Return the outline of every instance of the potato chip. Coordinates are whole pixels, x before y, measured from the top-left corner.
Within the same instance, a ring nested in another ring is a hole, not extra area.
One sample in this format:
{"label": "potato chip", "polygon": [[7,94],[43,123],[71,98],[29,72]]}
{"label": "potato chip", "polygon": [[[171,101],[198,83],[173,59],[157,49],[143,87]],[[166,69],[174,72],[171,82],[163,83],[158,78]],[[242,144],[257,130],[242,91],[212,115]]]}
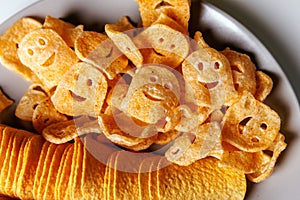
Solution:
{"label": "potato chip", "polygon": [[276,137],[276,136],[279,131],[281,122],[280,118],[277,113],[268,106],[255,99],[249,92],[244,92],[243,96],[241,96],[240,100],[228,108],[223,119],[222,137],[224,141],[244,151],[249,152],[255,152],[263,150],[270,146]]}
{"label": "potato chip", "polygon": [[[41,183],[41,179],[43,171],[44,165],[46,165],[46,161],[45,159],[46,157],[51,143],[47,141],[46,140],[42,147],[41,152],[39,156],[39,159],[38,164],[36,169],[36,173],[34,179],[34,184],[32,192],[33,194],[34,199],[37,199],[38,193],[38,189]],[[23,160],[22,158],[21,161]],[[19,160],[20,162],[20,159]],[[19,166],[19,163],[18,164]]]}
{"label": "potato chip", "polygon": [[75,40],[76,40],[79,35],[83,32],[83,25],[79,25],[75,27],[73,24],[66,22],[58,18],[53,17],[48,15],[48,16],[45,17],[45,20],[43,24],[43,28],[53,29],[56,32],[62,37],[69,47],[74,47]]}
{"label": "potato chip", "polygon": [[228,48],[224,49],[226,50],[221,51],[221,52],[228,60],[230,64],[232,71],[234,86],[237,92],[241,95],[245,89],[246,90],[248,91],[253,95],[254,95],[256,91],[256,77],[255,72],[256,74],[256,68],[250,57],[248,55],[240,53],[236,51],[234,51]]}
{"label": "potato chip", "polygon": [[221,132],[219,124],[215,122],[211,122],[198,126],[194,133],[186,133],[176,139],[175,140],[173,145],[169,148],[165,154],[166,158],[170,161],[179,165],[183,166],[187,166],[199,160],[208,156],[211,151],[215,148],[215,146],[221,143]]}
{"label": "potato chip", "polygon": [[173,29],[178,31],[186,35],[189,35],[188,31],[185,29],[173,19],[165,14],[166,13],[160,13],[160,14],[156,21],[153,22],[153,26],[155,24],[162,24],[172,28]]}
{"label": "potato chip", "polygon": [[189,166],[183,167],[175,164],[171,164],[164,168],[159,168],[159,174],[158,172],[159,180],[159,186],[158,190],[160,199],[222,199],[244,199],[246,191],[246,179],[244,174],[233,170],[229,168],[222,168],[218,167],[218,160],[214,158],[209,157],[197,161]]}
{"label": "potato chip", "polygon": [[38,133],[42,133],[43,129],[50,125],[51,124],[62,121],[66,121],[68,117],[58,112],[54,107],[52,103],[49,99],[46,99],[38,105],[36,107],[33,113],[32,123],[34,128]]}
{"label": "potato chip", "polygon": [[160,198],[158,189],[159,177],[159,173],[158,175],[159,169],[159,163],[162,158],[163,160],[163,157],[157,157],[155,160],[154,158],[150,165],[150,168],[148,174],[149,177],[148,188],[150,196],[150,199],[157,200]]}
{"label": "potato chip", "polygon": [[135,27],[131,22],[128,16],[124,16],[120,18],[116,23],[116,25],[122,28],[122,30],[130,30],[135,28]]}
{"label": "potato chip", "polygon": [[257,83],[256,93],[254,95],[256,99],[262,102],[265,100],[270,93],[273,87],[273,82],[271,78],[265,73],[261,71],[256,71],[256,79]]}
{"label": "potato chip", "polygon": [[[136,45],[139,49],[152,48],[157,53],[169,58],[173,60],[174,64],[172,66],[168,66],[174,68],[179,66],[181,63],[187,56],[189,52],[189,42],[185,35],[180,32],[173,29],[165,25],[161,24],[154,24],[143,31],[136,37],[135,41]],[[156,62],[147,61],[149,62],[144,61],[146,63],[152,64]]]}
{"label": "potato chip", "polygon": [[29,68],[21,63],[17,54],[18,48],[19,43],[20,43],[22,38],[29,32],[42,27],[42,24],[38,21],[32,18],[28,17],[23,17],[18,20],[3,33],[0,37],[0,61],[3,65],[4,66],[11,70],[15,72],[28,81],[37,81],[39,80],[33,71]]}
{"label": "potato chip", "polygon": [[51,29],[37,29],[27,34],[22,40],[19,44],[18,55],[22,63],[28,67],[37,74],[38,77],[41,81],[46,90],[46,91],[50,91],[53,87],[57,86],[61,79],[67,71],[71,66],[78,62],[78,59],[75,53],[55,31]]}
{"label": "potato chip", "polygon": [[42,199],[46,188],[45,187],[46,183],[47,185],[47,180],[49,172],[49,168],[52,160],[52,157],[58,145],[51,143],[47,142],[43,145],[40,158],[38,164],[35,177],[34,180],[34,188],[33,193],[35,197],[35,199]]}
{"label": "potato chip", "polygon": [[102,134],[102,130],[101,130],[97,120],[95,119],[90,119],[85,116],[83,116],[78,118],[60,122],[55,123],[48,126],[43,130],[42,134],[46,140],[47,140],[53,143],[60,144],[68,142],[74,139],[75,137],[80,136],[87,134],[92,133]]}
{"label": "potato chip", "polygon": [[173,19],[179,24],[186,30],[188,30],[188,22],[190,18],[190,7],[191,1],[187,0],[179,1],[181,0],[157,0],[153,1],[141,0],[137,0],[142,21],[144,27],[147,27],[154,23],[160,15],[162,13]]}
{"label": "potato chip", "polygon": [[176,130],[169,130],[171,131],[163,132],[159,132],[157,135],[157,139],[153,142],[156,144],[163,145],[167,144],[172,141],[178,136],[180,132]]}
{"label": "potato chip", "polygon": [[4,157],[3,155],[3,162],[1,167],[0,176],[0,193],[3,194],[8,195],[6,190],[5,189],[5,182],[9,168],[10,160],[10,156],[13,149],[13,145],[15,136],[14,135],[16,134],[11,134],[11,135],[8,142],[6,152]]}
{"label": "potato chip", "polygon": [[[11,196],[15,196],[13,188],[14,178],[19,175],[17,172],[19,154],[23,153],[26,142],[33,136],[33,134],[29,132],[15,129],[10,129],[12,130],[8,132],[10,132],[14,131],[15,132],[13,144],[9,162],[8,169],[6,169],[2,167],[3,174],[6,174],[6,178],[5,182],[4,189],[7,195]],[[8,131],[8,128],[6,128],[6,131]],[[4,171],[7,170],[7,172]]]}
{"label": "potato chip", "polygon": [[45,187],[44,185],[45,189],[43,196],[43,199],[54,199],[55,185],[56,181],[58,177],[58,171],[62,160],[62,156],[66,148],[70,146],[71,144],[66,143],[64,144],[58,145],[52,157],[52,160],[49,167],[49,173],[47,179],[47,180]]}
{"label": "potato chip", "polygon": [[214,49],[209,47],[201,48],[202,47],[190,54],[182,64],[182,70],[183,76],[189,88],[185,89],[190,93],[188,99],[192,100],[195,99],[193,102],[197,105],[208,107],[210,107],[213,109],[220,109],[224,105],[230,106],[237,98],[237,95],[234,87],[230,65],[230,64],[226,57]]}
{"label": "potato chip", "polygon": [[74,152],[72,160],[72,166],[69,183],[68,184],[68,188],[70,189],[71,199],[81,199],[83,195],[81,189],[82,168],[83,156],[83,151],[84,147],[82,142],[80,138],[78,137],[73,140],[75,140],[74,147]]}
{"label": "potato chip", "polygon": [[[154,126],[139,126],[127,116],[123,113],[115,115],[107,115],[103,114],[98,117],[98,122],[105,136],[112,142],[124,147],[137,151],[141,150],[146,149],[155,141],[157,131]],[[117,118],[117,121],[114,119]]]}
{"label": "potato chip", "polygon": [[105,174],[107,163],[110,157],[117,149],[112,147],[112,145],[108,145],[104,143],[96,141],[92,137],[88,136],[84,138],[84,144],[83,165],[82,177],[81,188],[83,195],[84,199],[99,199],[103,198],[103,195],[106,189],[104,185],[105,181]]}
{"label": "potato chip", "polygon": [[267,159],[268,161],[257,171],[251,174],[247,174],[247,178],[251,181],[257,183],[262,181],[266,179],[271,175],[274,170],[274,167],[278,158],[282,151],[286,148],[287,144],[284,142],[285,138],[283,134],[279,133],[278,134],[272,144],[267,149],[267,150],[272,152],[272,156],[271,159]]}
{"label": "potato chip", "polygon": [[53,196],[54,194],[54,199],[60,199],[60,190],[64,190],[67,188],[62,188],[63,186],[58,184],[60,184],[61,177],[65,175],[62,173],[66,164],[66,161],[71,159],[73,154],[72,152],[74,147],[72,144],[69,144],[65,149],[62,154],[60,163],[59,164],[57,171],[55,183],[52,184],[54,185],[50,187],[54,187]]}
{"label": "potato chip", "polygon": [[32,121],[34,111],[38,105],[44,101],[48,98],[48,96],[42,88],[43,87],[39,84],[31,84],[24,94],[21,98],[17,105],[15,112],[15,115],[20,119],[26,121]]}
{"label": "potato chip", "polygon": [[141,67],[143,63],[143,57],[139,50],[136,46],[132,40],[129,35],[132,31],[128,31],[122,27],[118,26],[114,24],[106,24],[105,27],[105,32],[118,48],[130,61],[137,67]]}
{"label": "potato chip", "polygon": [[10,106],[14,103],[14,101],[4,94],[2,89],[0,87],[0,113],[4,110]]}
{"label": "potato chip", "polygon": [[55,189],[56,200],[57,199],[68,199],[64,197],[68,196],[66,195],[68,187],[68,184],[70,177],[72,165],[72,161],[74,150],[74,145],[73,145],[67,150],[65,159],[61,164],[60,169],[61,167],[61,171],[60,176],[58,174],[59,179],[56,180]]}
{"label": "potato chip", "polygon": [[33,197],[33,192],[36,170],[38,165],[39,157],[37,156],[31,156],[35,154],[38,155],[41,153],[42,147],[44,143],[44,139],[39,135],[36,135],[31,138],[28,141],[24,149],[24,159],[22,164],[22,168],[20,172],[17,184],[17,196],[22,199],[32,199]]}
{"label": "potato chip", "polygon": [[56,109],[60,112],[67,115],[74,116],[84,115],[95,116],[99,115],[106,96],[107,91],[108,87],[106,79],[104,75],[100,71],[89,64],[84,62],[82,62],[72,66],[69,70],[64,76],[58,85],[51,99]]}
{"label": "potato chip", "polygon": [[264,151],[252,152],[247,152],[237,149],[235,150],[225,150],[221,157],[219,164],[220,167],[224,167],[231,168],[231,169],[236,170],[245,174],[248,174],[253,173],[259,170],[262,165],[263,167],[265,160],[265,156],[263,152]]}
{"label": "potato chip", "polygon": [[97,32],[89,31],[85,31],[75,40],[75,53],[81,60],[91,64],[95,66],[104,72],[110,81],[115,78],[117,74],[128,71],[128,60],[118,49],[114,44],[112,40],[106,35]]}

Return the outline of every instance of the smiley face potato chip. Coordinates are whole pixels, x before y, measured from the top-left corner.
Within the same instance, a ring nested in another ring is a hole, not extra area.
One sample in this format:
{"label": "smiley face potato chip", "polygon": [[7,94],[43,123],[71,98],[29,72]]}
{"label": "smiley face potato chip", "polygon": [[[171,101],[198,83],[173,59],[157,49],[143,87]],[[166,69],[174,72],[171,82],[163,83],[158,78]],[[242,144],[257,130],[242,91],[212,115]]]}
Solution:
{"label": "smiley face potato chip", "polygon": [[99,115],[107,92],[107,82],[105,76],[100,71],[89,64],[84,62],[73,65],[64,75],[58,85],[51,99],[56,109],[60,112],[67,115],[74,116],[82,115],[97,116]]}

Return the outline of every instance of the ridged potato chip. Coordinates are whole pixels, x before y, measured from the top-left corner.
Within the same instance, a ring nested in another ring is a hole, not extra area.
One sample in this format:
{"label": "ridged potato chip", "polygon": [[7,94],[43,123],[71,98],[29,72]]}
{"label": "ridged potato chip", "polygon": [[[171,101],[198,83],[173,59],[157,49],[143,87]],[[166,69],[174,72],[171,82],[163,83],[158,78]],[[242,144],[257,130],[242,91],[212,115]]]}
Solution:
{"label": "ridged potato chip", "polygon": [[84,62],[80,62],[72,66],[66,73],[59,83],[51,99],[56,110],[64,114],[71,116],[87,115],[95,117],[99,115],[101,111],[107,91],[108,87],[106,79],[104,75],[100,71],[89,64]]}
{"label": "ridged potato chip", "polygon": [[[209,199],[244,199],[246,191],[246,179],[244,174],[233,170],[229,168],[222,168],[218,167],[218,160],[214,158],[209,157],[197,161],[189,166],[184,167],[175,164],[171,164],[164,168],[160,168],[158,175],[159,184],[158,187],[159,195],[159,199],[195,199],[195,198],[204,200]],[[191,180],[193,184],[183,183],[183,176],[185,180]]]}
{"label": "ridged potato chip", "polygon": [[257,100],[248,92],[244,92],[239,101],[230,106],[226,112],[222,124],[223,124],[222,135],[223,141],[227,142],[236,147],[244,151],[249,152],[256,152],[268,148],[272,143],[276,137],[280,129],[281,120],[278,114],[268,106]]}
{"label": "ridged potato chip", "polygon": [[22,63],[28,67],[35,72],[38,77],[41,81],[46,90],[49,91],[56,86],[57,86],[61,79],[67,71],[71,66],[78,62],[78,59],[75,53],[66,43],[61,37],[58,33],[51,29],[38,29],[31,32],[24,36],[19,45],[18,55]]}

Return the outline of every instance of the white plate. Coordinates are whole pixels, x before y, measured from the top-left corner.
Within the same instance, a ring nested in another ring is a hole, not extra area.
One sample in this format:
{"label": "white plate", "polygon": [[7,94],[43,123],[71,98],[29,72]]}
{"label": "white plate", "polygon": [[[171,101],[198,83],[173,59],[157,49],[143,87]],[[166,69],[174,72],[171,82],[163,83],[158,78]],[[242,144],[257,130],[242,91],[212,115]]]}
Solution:
{"label": "white plate", "polygon": [[[192,11],[191,30],[201,30],[210,45],[220,50],[227,46],[241,50],[250,54],[256,63],[258,68],[267,71],[272,77],[274,81],[274,88],[267,101],[270,106],[279,113],[282,119],[282,131],[285,135],[288,146],[281,156],[272,176],[265,181],[259,184],[250,184],[247,192],[246,199],[278,200],[287,199],[296,199],[300,197],[299,181],[300,179],[300,148],[299,132],[300,128],[300,111],[297,99],[286,77],[277,62],[259,40],[242,25],[224,12],[207,3],[196,2],[192,3]],[[30,6],[12,17],[0,26],[0,33],[2,33],[14,22],[21,17],[26,16],[36,16],[44,18],[47,15],[64,18],[66,17],[84,24],[94,25],[97,24],[100,30],[104,23],[113,23],[122,16],[127,15],[135,22],[139,22],[139,17],[138,6],[134,0],[84,0],[44,0]],[[22,80],[19,76],[9,71],[0,65],[0,85],[10,97],[17,101],[23,94],[28,85],[26,81]],[[10,122],[14,119],[11,108],[5,115],[0,116],[1,122]]]}

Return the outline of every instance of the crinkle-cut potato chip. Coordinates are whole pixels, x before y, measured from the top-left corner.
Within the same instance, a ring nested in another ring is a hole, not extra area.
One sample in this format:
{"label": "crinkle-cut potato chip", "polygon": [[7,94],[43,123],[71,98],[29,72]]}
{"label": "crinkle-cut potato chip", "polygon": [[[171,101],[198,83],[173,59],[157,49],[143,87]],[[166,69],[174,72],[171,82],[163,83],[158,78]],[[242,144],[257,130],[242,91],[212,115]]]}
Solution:
{"label": "crinkle-cut potato chip", "polygon": [[214,150],[215,146],[221,143],[221,130],[219,124],[214,122],[203,124],[198,126],[194,133],[185,133],[181,136],[174,140],[174,144],[166,151],[165,155],[168,160],[179,165],[183,166],[187,166],[203,158],[207,157],[212,150]]}
{"label": "crinkle-cut potato chip", "polygon": [[25,92],[18,103],[15,112],[15,116],[25,121],[32,121],[34,111],[37,106],[44,101],[49,98],[48,96],[40,84],[31,84],[27,90]]}
{"label": "crinkle-cut potato chip", "polygon": [[80,117],[84,119],[77,119],[79,118],[69,120],[67,121],[63,121],[51,124],[44,129],[43,128],[42,134],[43,136],[46,140],[56,144],[62,144],[70,141],[79,136],[90,133],[97,133],[101,134],[102,132],[99,125],[97,120],[90,120],[85,117]]}
{"label": "crinkle-cut potato chip", "polygon": [[[244,199],[246,191],[246,179],[244,174],[231,169],[218,167],[218,160],[214,158],[208,157],[195,162],[188,166],[181,166],[174,164],[160,164],[168,167],[159,169],[158,176],[159,183],[158,187],[159,195],[159,199],[201,199],[205,200],[210,199]],[[167,162],[163,157],[163,162]]]}
{"label": "crinkle-cut potato chip", "polygon": [[266,99],[269,94],[270,94],[273,87],[273,81],[270,76],[269,76],[265,73],[262,71],[256,71],[256,86],[257,84],[256,93],[254,95],[256,99],[262,102]]}
{"label": "crinkle-cut potato chip", "polygon": [[66,121],[68,120],[67,116],[63,114],[58,112],[55,108],[53,104],[49,98],[47,99],[46,99],[38,105],[36,107],[33,114],[32,123],[34,128],[38,133],[42,133],[43,129],[52,124],[58,122],[62,121]]}
{"label": "crinkle-cut potato chip", "polygon": [[[216,50],[212,48],[208,47],[200,47],[199,49],[191,53],[182,64],[182,70],[183,76],[188,86],[191,87],[186,89],[192,93],[190,98],[197,97],[196,102],[197,105],[209,106],[213,109],[220,109],[223,105],[230,106],[238,97],[237,93],[234,88],[234,85],[229,61],[225,56]],[[195,93],[203,93],[203,95],[197,94],[192,95]]]}
{"label": "crinkle-cut potato chip", "polygon": [[155,24],[163,24],[172,28],[173,29],[178,31],[186,35],[189,35],[188,30],[185,29],[173,19],[165,14],[166,13],[161,13],[157,19],[157,20],[153,22],[153,26]]}
{"label": "crinkle-cut potato chip", "polygon": [[47,181],[45,187],[46,188],[43,195],[43,199],[54,199],[55,186],[56,180],[58,176],[57,175],[59,168],[61,162],[62,156],[66,148],[70,146],[72,144],[66,143],[64,144],[58,145],[52,157],[52,159],[48,171],[49,169],[49,173],[47,177]]}
{"label": "crinkle-cut potato chip", "polygon": [[257,171],[251,174],[247,174],[247,177],[250,181],[258,183],[266,179],[271,175],[274,170],[275,165],[278,158],[282,151],[286,148],[287,144],[284,142],[285,138],[285,137],[282,133],[278,133],[275,139],[271,145],[265,150],[267,150],[272,152],[272,156],[265,165],[261,166],[261,168]]}
{"label": "crinkle-cut potato chip", "polygon": [[147,27],[152,25],[159,17],[161,13],[163,13],[169,17],[173,19],[179,24],[187,31],[188,29],[188,24],[190,17],[190,9],[191,1],[189,0],[155,0],[151,1],[145,0],[135,0],[137,1],[139,5],[139,9],[142,20],[143,27]]}
{"label": "crinkle-cut potato chip", "polygon": [[55,199],[67,199],[66,196],[67,191],[68,187],[68,184],[71,172],[72,165],[72,161],[74,150],[74,145],[73,145],[67,150],[65,158],[62,162],[60,166],[60,174],[58,174],[58,177],[56,181],[55,188]]}
{"label": "crinkle-cut potato chip", "polygon": [[256,68],[250,57],[247,55],[227,48],[224,50],[220,52],[227,58],[229,62],[231,67],[234,85],[235,88],[237,92],[241,95],[245,89],[246,90],[248,91],[253,95],[255,95],[256,89]]}
{"label": "crinkle-cut potato chip", "polygon": [[99,70],[95,68],[90,64],[84,62],[80,62],[72,66],[66,73],[62,78],[57,87],[51,99],[56,110],[64,114],[71,116],[87,115],[95,117],[99,115],[101,111],[108,88],[107,82],[105,76]]}
{"label": "crinkle-cut potato chip", "polygon": [[4,94],[2,89],[0,87],[0,113],[4,110],[10,106],[14,103],[14,100],[10,99],[7,95]]}
{"label": "crinkle-cut potato chip", "polygon": [[37,156],[32,156],[34,155],[38,155],[41,153],[42,147],[44,143],[44,139],[40,135],[36,135],[31,138],[30,138],[27,143],[24,149],[24,155],[23,159],[22,168],[19,175],[17,185],[17,191],[16,193],[19,198],[24,199],[33,199],[33,193],[32,193],[34,185],[36,170],[38,165],[39,157]]}
{"label": "crinkle-cut potato chip", "polygon": [[236,103],[229,107],[224,116],[222,124],[223,124],[222,135],[223,141],[227,142],[232,145],[244,151],[249,152],[255,152],[263,150],[269,147],[272,143],[276,137],[280,129],[281,120],[278,114],[268,106],[257,100],[249,92],[245,92]]}
{"label": "crinkle-cut potato chip", "polygon": [[47,28],[52,29],[60,35],[67,44],[68,46],[73,47],[74,47],[75,41],[76,40],[78,36],[80,36],[83,31],[83,25],[79,25],[75,27],[73,24],[66,22],[61,19],[53,17],[48,15],[48,16],[45,17],[45,20],[43,24],[43,28]]}
{"label": "crinkle-cut potato chip", "polygon": [[22,63],[28,67],[35,72],[38,77],[47,91],[50,91],[53,87],[57,86],[59,82],[64,75],[71,66],[78,62],[78,59],[75,53],[66,43],[61,37],[58,33],[51,29],[37,29],[25,35],[19,44],[18,55]]}
{"label": "crinkle-cut potato chip", "polygon": [[[186,35],[182,34],[182,33],[171,28],[163,24],[154,24],[149,27],[144,29],[141,33],[137,35],[135,41],[136,41],[136,45],[139,49],[152,48],[156,52],[164,56],[172,59],[175,64],[168,67],[178,67],[184,59],[188,56],[189,50],[189,41]],[[151,64],[153,63],[148,63]]]}
{"label": "crinkle-cut potato chip", "polygon": [[0,37],[0,61],[3,65],[4,66],[11,70],[15,72],[28,81],[37,81],[39,80],[33,71],[29,68],[21,63],[19,59],[17,54],[18,46],[21,40],[25,35],[31,31],[42,27],[42,24],[38,21],[32,18],[28,17],[23,17],[18,20],[3,33]]}
{"label": "crinkle-cut potato chip", "polygon": [[98,122],[105,136],[112,142],[129,149],[136,151],[147,149],[156,139],[157,135],[157,131],[154,126],[141,126],[137,124],[130,118],[123,113],[118,114],[120,115],[109,115],[103,114],[98,117]]}
{"label": "crinkle-cut potato chip", "polygon": [[134,43],[131,38],[127,33],[127,32],[131,32],[133,31],[129,31],[123,30],[123,28],[118,26],[114,24],[106,24],[105,27],[105,32],[118,48],[136,67],[141,67],[143,63],[143,57],[141,53]]}
{"label": "crinkle-cut potato chip", "polygon": [[39,156],[39,160],[36,169],[36,173],[34,179],[34,184],[32,192],[33,194],[34,199],[37,199],[38,193],[38,189],[41,184],[41,179],[43,172],[44,165],[46,165],[46,161],[45,159],[46,157],[51,143],[47,141],[45,141],[43,145]]}
{"label": "crinkle-cut potato chip", "polygon": [[128,60],[125,55],[122,54],[114,44],[113,42],[107,35],[96,32],[90,31],[85,31],[75,40],[75,53],[81,60],[91,64],[103,71],[110,80],[114,79],[119,73],[125,72],[129,70],[128,65]]}

